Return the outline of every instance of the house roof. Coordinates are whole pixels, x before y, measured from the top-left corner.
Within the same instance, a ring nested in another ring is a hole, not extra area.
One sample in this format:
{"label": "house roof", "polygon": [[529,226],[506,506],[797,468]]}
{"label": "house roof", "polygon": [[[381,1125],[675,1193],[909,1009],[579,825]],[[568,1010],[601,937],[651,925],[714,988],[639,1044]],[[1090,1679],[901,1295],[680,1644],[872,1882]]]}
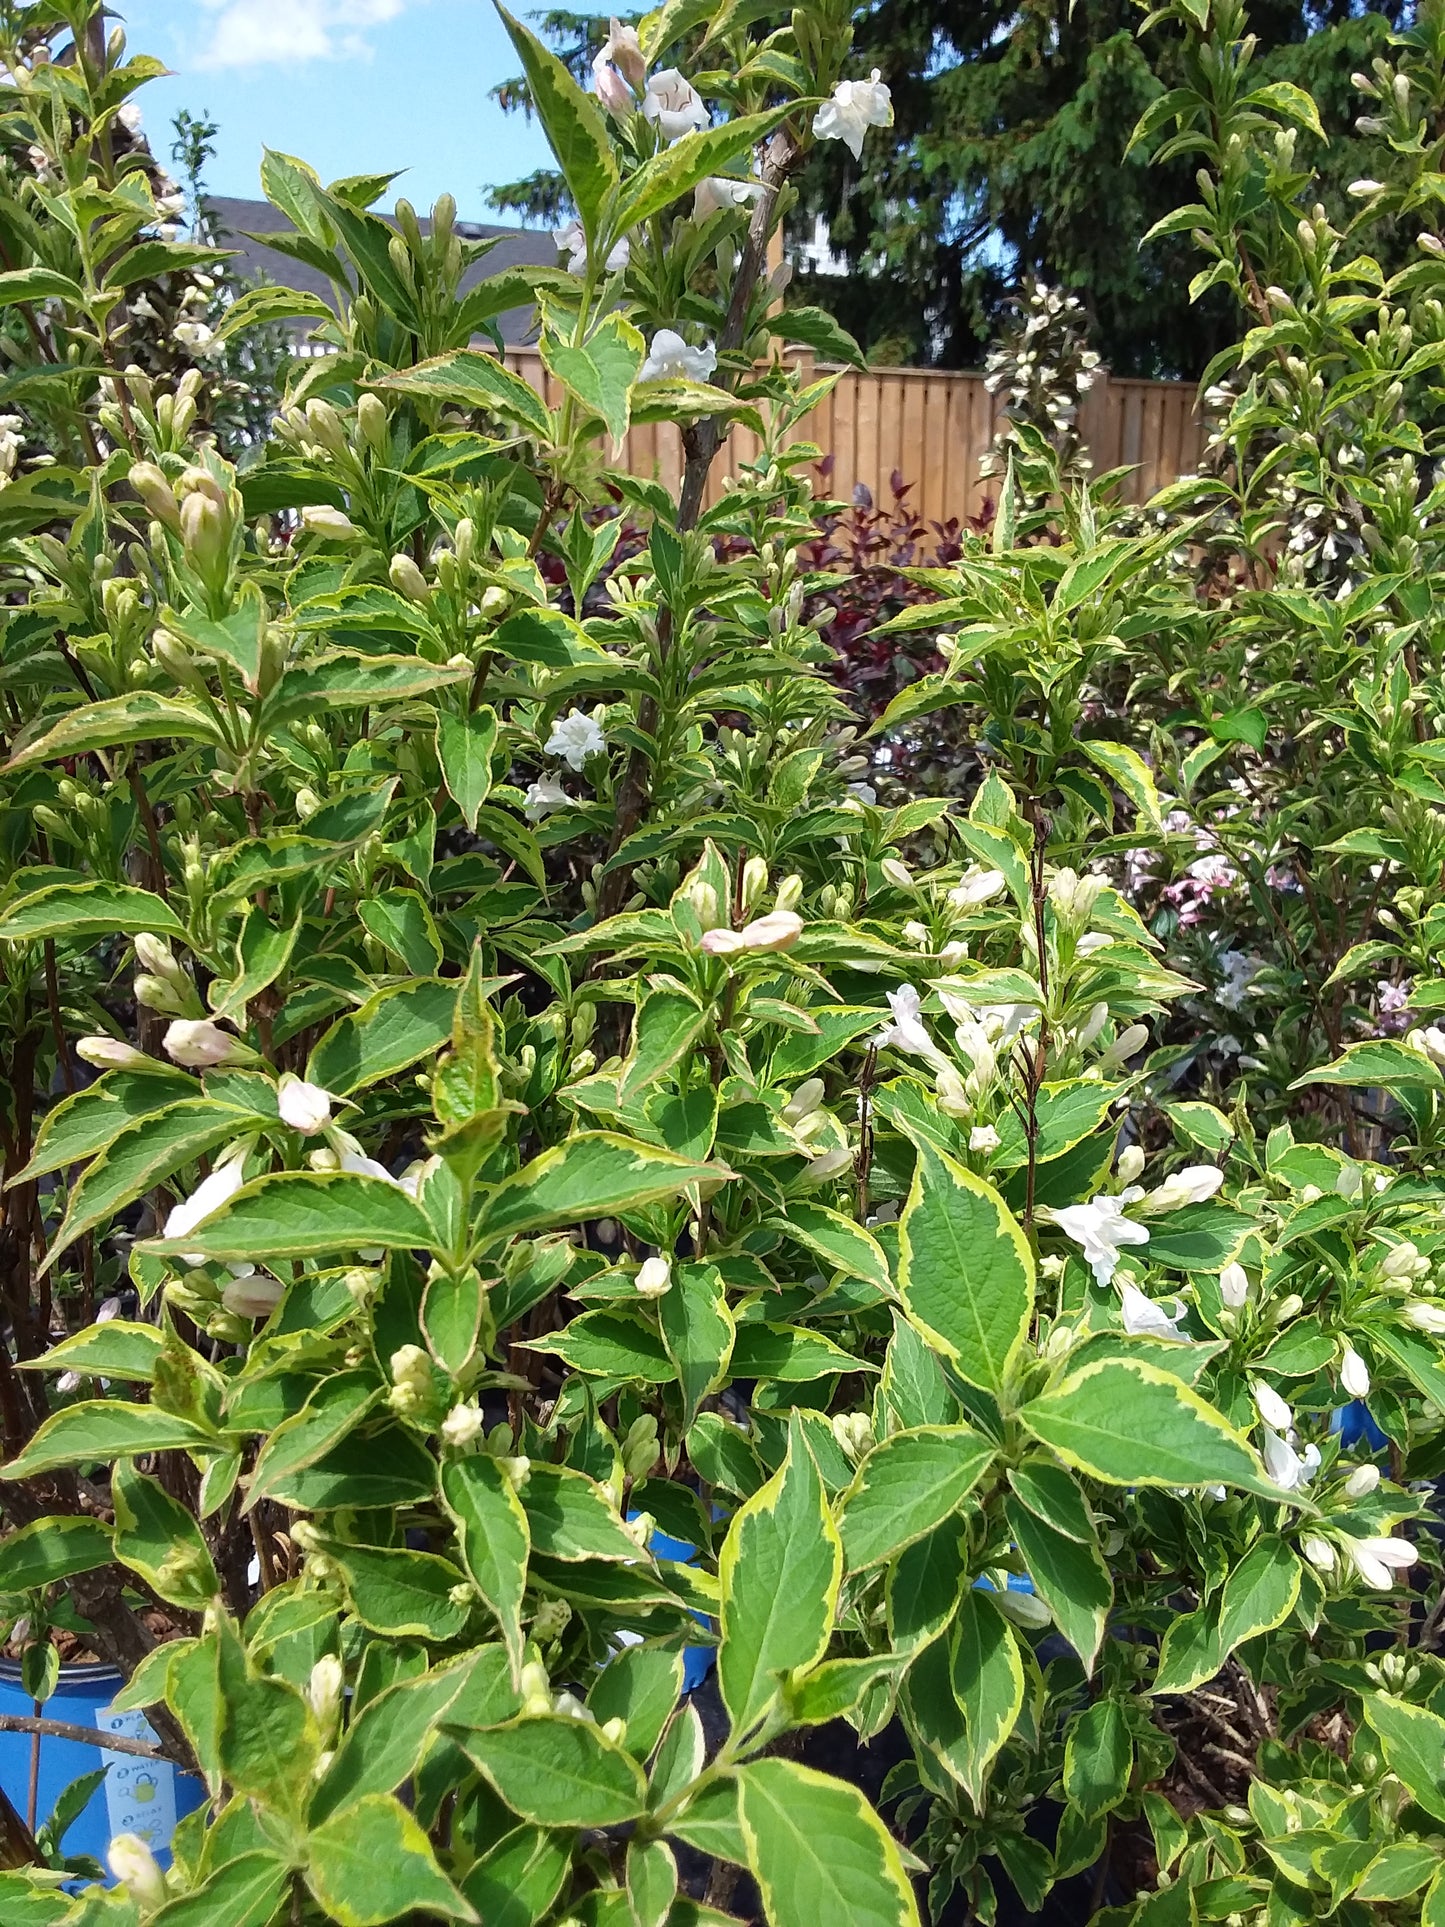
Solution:
{"label": "house roof", "polygon": [[[219,244],[237,250],[239,258],[232,264],[236,272],[246,277],[262,274],[278,285],[313,294],[334,305],[334,290],[324,274],[248,236],[295,231],[286,216],[268,201],[216,196],[206,196]],[[462,282],[463,290],[506,268],[527,265],[556,266],[558,250],[550,232],[458,221],[455,228],[462,239],[496,241],[480,262],[469,269]],[[519,307],[497,317],[502,337],[508,344],[526,339],[532,327],[532,309]],[[418,220],[423,235],[431,232],[430,220]]]}

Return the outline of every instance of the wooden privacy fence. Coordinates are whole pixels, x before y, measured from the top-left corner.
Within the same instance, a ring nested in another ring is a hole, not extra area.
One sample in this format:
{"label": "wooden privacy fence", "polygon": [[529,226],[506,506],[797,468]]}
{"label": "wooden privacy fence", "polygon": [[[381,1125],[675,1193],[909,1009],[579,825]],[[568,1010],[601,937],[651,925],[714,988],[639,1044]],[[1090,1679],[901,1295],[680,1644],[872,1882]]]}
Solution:
{"label": "wooden privacy fence", "polygon": [[[795,439],[810,441],[835,460],[827,492],[847,500],[858,482],[866,485],[880,504],[887,502],[890,476],[895,470],[913,487],[908,501],[928,521],[978,514],[998,485],[978,472],[1005,411],[978,374],[892,367],[869,372],[844,370],[831,392],[800,426]],[[1111,377],[1101,370],[1083,405],[1082,433],[1097,473],[1126,465],[1133,471],[1124,485],[1128,500],[1142,501],[1160,487],[1195,468],[1203,445],[1193,385]],[[671,423],[634,426],[625,441],[622,464],[629,472],[658,479],[675,490],[684,467],[680,433]],[[723,478],[756,457],[757,437],[734,426],[714,464],[707,500],[716,500]],[[509,350],[506,363],[554,401],[558,398],[534,347]]]}

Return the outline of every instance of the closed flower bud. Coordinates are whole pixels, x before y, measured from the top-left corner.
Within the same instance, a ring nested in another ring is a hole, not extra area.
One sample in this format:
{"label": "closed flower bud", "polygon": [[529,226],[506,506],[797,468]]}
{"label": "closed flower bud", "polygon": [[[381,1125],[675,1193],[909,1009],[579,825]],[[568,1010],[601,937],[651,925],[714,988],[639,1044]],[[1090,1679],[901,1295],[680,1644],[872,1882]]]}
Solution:
{"label": "closed flower bud", "polygon": [[1378,1487],[1381,1481],[1380,1467],[1372,1463],[1366,1463],[1355,1468],[1346,1481],[1343,1489],[1346,1497],[1352,1500],[1358,1500],[1371,1495]]}
{"label": "closed flower bud", "polygon": [[1417,1301],[1407,1307],[1404,1315],[1408,1322],[1417,1329],[1433,1335],[1445,1334],[1445,1307],[1424,1301]]}
{"label": "closed flower bud", "polygon": [[138,1004],[159,1014],[180,1017],[187,1008],[186,1001],[173,983],[166,979],[142,972],[134,978],[133,993]]}
{"label": "closed flower bud", "polygon": [[111,1841],[106,1855],[114,1878],[124,1885],[128,1896],[143,1914],[153,1912],[164,1904],[167,1896],[164,1876],[147,1842],[132,1833],[119,1833]]}
{"label": "closed flower bud", "polygon": [[1122,1184],[1129,1186],[1137,1182],[1145,1167],[1145,1154],[1140,1146],[1131,1144],[1127,1146],[1120,1152],[1116,1166],[1117,1175]]}
{"label": "closed flower bud", "polygon": [[1244,1268],[1237,1263],[1231,1263],[1223,1268],[1219,1276],[1220,1293],[1223,1304],[1231,1310],[1240,1311],[1246,1303],[1249,1289],[1249,1280]]}
{"label": "closed flower bud", "polygon": [[741,893],[743,914],[749,914],[766,888],[768,881],[768,865],[764,858],[755,855],[747,859],[743,869]]}
{"label": "closed flower bud", "polygon": [[644,1298],[656,1299],[666,1294],[671,1289],[671,1263],[665,1256],[657,1255],[645,1260],[639,1269],[634,1282],[637,1293]]}
{"label": "closed flower bud", "polygon": [[105,1036],[96,1035],[81,1039],[75,1046],[75,1055],[83,1061],[99,1069],[135,1069],[147,1067],[151,1061],[144,1053],[123,1041]]}
{"label": "closed flower bud", "polygon": [[902,861],[892,858],[884,858],[880,864],[880,871],[884,878],[896,887],[911,891],[914,887],[914,880],[911,872]]}
{"label": "closed flower bud", "polygon": [[340,1715],[345,1677],[342,1661],[334,1655],[324,1653],[312,1666],[305,1691],[307,1700],[323,1734],[328,1736],[334,1732]]}
{"label": "closed flower bud", "polygon": [[474,1403],[461,1403],[451,1408],[442,1423],[440,1430],[443,1444],[450,1450],[464,1450],[479,1438],[484,1428],[484,1422],[479,1407]]}
{"label": "closed flower bud", "polygon": [[398,553],[392,556],[388,569],[389,580],[396,591],[412,603],[421,604],[427,600],[430,592],[424,575],[413,559],[405,554]]}
{"label": "closed flower bud", "polygon": [[1370,1374],[1362,1357],[1352,1347],[1347,1346],[1341,1359],[1340,1378],[1342,1387],[1352,1398],[1361,1399],[1368,1396],[1371,1384]]}
{"label": "closed flower bud", "polygon": [[254,1271],[243,1277],[234,1277],[222,1290],[222,1303],[225,1309],[237,1317],[253,1320],[270,1316],[282,1299],[286,1288],[281,1281],[265,1272]]}
{"label": "closed flower bud", "polygon": [[151,514],[173,532],[180,531],[180,508],[170,482],[159,466],[150,462],[134,462],[128,473],[128,481]]}
{"label": "closed flower bud", "polygon": [[389,448],[389,430],[387,410],[379,396],[366,392],[360,398],[358,404],[358,423],[363,437],[376,453],[386,454]]}
{"label": "closed flower bud", "polygon": [[184,974],[169,946],[159,937],[151,933],[143,932],[137,934],[134,939],[135,952],[143,971],[168,979]]}
{"label": "closed flower bud", "polygon": [[775,897],[774,910],[778,913],[793,911],[802,898],[804,889],[803,879],[795,873],[789,875],[782,880]]}
{"label": "closed flower bud", "polygon": [[322,1130],[330,1120],[332,1095],[321,1087],[288,1072],[282,1075],[278,1089],[278,1107],[282,1122],[304,1135],[313,1135]]}
{"label": "closed flower bud", "polygon": [[776,909],[769,914],[746,925],[741,933],[745,948],[750,951],[775,952],[789,949],[797,942],[803,931],[803,920],[792,910]]}
{"label": "closed flower bud", "polygon": [[812,1077],[800,1085],[782,1109],[781,1116],[785,1122],[796,1125],[816,1111],[825,1093],[825,1086],[822,1078]]}
{"label": "closed flower bud", "polygon": [[360,534],[348,515],[336,508],[326,505],[311,505],[303,508],[301,518],[303,530],[330,540],[350,542]]}
{"label": "closed flower bud", "polygon": [[254,1061],[255,1053],[240,1040],[221,1029],[215,1022],[208,1020],[181,1020],[169,1025],[162,1041],[165,1054],[175,1062],[189,1068],[205,1069]]}
{"label": "closed flower bud", "polygon": [[1301,1550],[1308,1561],[1319,1570],[1326,1572],[1333,1571],[1337,1564],[1337,1555],[1328,1541],[1317,1535],[1312,1535],[1301,1541]]}

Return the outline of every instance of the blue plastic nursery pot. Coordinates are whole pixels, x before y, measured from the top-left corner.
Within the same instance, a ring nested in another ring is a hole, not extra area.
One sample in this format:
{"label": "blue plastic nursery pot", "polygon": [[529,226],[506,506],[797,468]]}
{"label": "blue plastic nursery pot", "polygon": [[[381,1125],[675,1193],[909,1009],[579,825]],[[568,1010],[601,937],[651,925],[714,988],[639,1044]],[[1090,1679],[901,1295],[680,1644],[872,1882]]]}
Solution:
{"label": "blue plastic nursery pot", "polygon": [[[705,1681],[715,1662],[716,1654],[713,1647],[689,1647],[684,1649],[683,1695],[693,1691]],[[697,1556],[697,1547],[654,1529],[649,1540],[649,1547],[658,1557],[687,1564]],[[640,1515],[635,1511],[628,1513],[629,1521],[634,1520]],[[701,1614],[693,1614],[703,1625],[708,1623]]]}
{"label": "blue plastic nursery pot", "polygon": [[[197,1776],[179,1773],[168,1761],[150,1760],[46,1735],[39,1738],[37,1826],[49,1818],[61,1793],[75,1780],[106,1765],[108,1775],[66,1833],[62,1849],[69,1855],[90,1855],[104,1866],[111,1839],[122,1832],[144,1838],[163,1866],[169,1864],[171,1838],[179,1820],[202,1804],[206,1788]],[[141,1712],[112,1714],[109,1707],[124,1684],[121,1673],[103,1664],[63,1666],[57,1688],[42,1709],[44,1716],[151,1742],[157,1738]],[[21,1816],[27,1814],[34,1735],[5,1731],[0,1734],[0,1784]],[[19,1666],[0,1659],[0,1712],[31,1717],[35,1706],[22,1687]]]}
{"label": "blue plastic nursery pot", "polygon": [[1330,1430],[1339,1434],[1343,1448],[1352,1449],[1364,1444],[1371,1453],[1387,1449],[1389,1441],[1370,1413],[1367,1404],[1362,1400],[1354,1400],[1349,1404],[1336,1410],[1331,1417]]}

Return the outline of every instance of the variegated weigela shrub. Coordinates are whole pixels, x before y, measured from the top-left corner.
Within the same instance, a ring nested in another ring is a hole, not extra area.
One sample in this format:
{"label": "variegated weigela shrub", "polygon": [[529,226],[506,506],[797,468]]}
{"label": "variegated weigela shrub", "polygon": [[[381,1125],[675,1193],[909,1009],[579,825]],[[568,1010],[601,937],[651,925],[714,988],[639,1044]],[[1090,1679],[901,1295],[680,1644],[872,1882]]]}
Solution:
{"label": "variegated weigela shrub", "polygon": [[[63,1837],[85,1787],[34,1837],[5,1788],[5,1927],[374,1927],[439,1919],[506,1927],[895,1927],[1063,1904],[1148,1926],[1445,1920],[1445,1679],[1430,1483],[1445,1466],[1441,1200],[1439,527],[1442,26],[1425,6],[1373,94],[1401,177],[1361,188],[1366,218],[1423,227],[1419,259],[1393,281],[1314,205],[1293,141],[1312,104],[1281,83],[1253,91],[1235,0],[1175,0],[1182,75],[1140,132],[1199,155],[1202,202],[1179,216],[1246,311],[1208,472],[1137,517],[1020,424],[988,531],[969,530],[888,632],[939,634],[945,669],[910,683],[866,737],[833,680],[801,422],[815,396],[775,347],[838,344],[823,316],[778,308],[766,253],[808,145],[887,121],[887,86],[848,73],[850,9],[669,5],[608,35],[586,92],[519,22],[506,20],[576,210],[556,269],[487,274],[449,206],[374,214],[386,174],[332,182],[275,153],[262,178],[335,306],[263,287],[177,338],[178,372],[139,372],[126,346],[140,304],[217,261],[171,235],[144,145],[112,136],[150,74],[89,0],[5,12],[3,580],[3,1154],[0,1609],[41,1734],[64,1657],[111,1661],[161,1753],[202,1784],[164,1868],[136,1836],[111,1842],[110,1885]],[[233,468],[209,428],[208,350],[287,314],[315,325],[269,442]],[[874,772],[927,714],[949,707],[970,732],[966,793],[879,804]],[[630,422],[680,422],[687,463],[678,496],[613,464]],[[545,397],[484,345],[496,315],[536,308]],[[760,435],[760,458],[707,507],[710,465],[734,420]],[[1364,975],[1389,981],[1399,1021],[1352,997]]]}

